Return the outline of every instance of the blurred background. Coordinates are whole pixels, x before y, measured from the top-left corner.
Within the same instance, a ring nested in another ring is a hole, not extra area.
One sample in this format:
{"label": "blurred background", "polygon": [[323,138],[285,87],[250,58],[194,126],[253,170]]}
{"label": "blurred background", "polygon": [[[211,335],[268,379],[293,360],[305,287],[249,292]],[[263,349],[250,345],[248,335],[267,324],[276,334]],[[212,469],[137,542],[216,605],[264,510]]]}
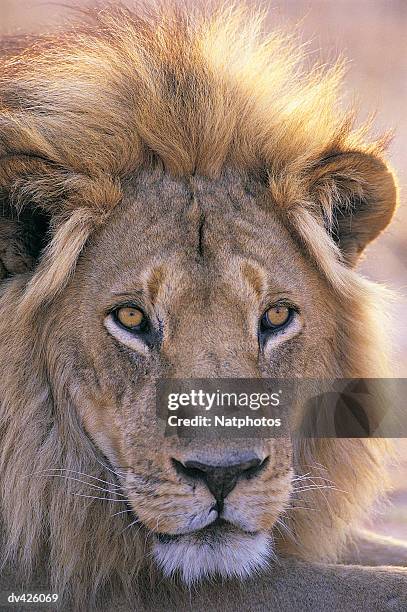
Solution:
{"label": "blurred background", "polygon": [[[363,274],[397,291],[401,298],[393,312],[393,335],[395,375],[407,377],[407,205],[406,201],[407,167],[407,0],[276,0],[272,2],[263,2],[259,5],[267,9],[269,27],[280,26],[297,31],[303,43],[308,41],[307,50],[311,57],[330,63],[340,54],[348,59],[348,71],[345,83],[345,93],[349,100],[358,99],[361,119],[377,108],[376,132],[395,129],[395,136],[389,152],[389,158],[398,175],[401,191],[401,205],[391,226],[366,252],[366,256],[360,267]],[[57,28],[70,16],[70,7],[92,3],[84,0],[75,2],[63,0],[59,3],[42,0],[0,0],[0,34],[13,34],[17,32],[38,32]],[[407,440],[398,440],[400,462],[393,470],[393,490],[388,504],[380,508],[373,524],[367,518],[367,525],[384,534],[407,539]]]}

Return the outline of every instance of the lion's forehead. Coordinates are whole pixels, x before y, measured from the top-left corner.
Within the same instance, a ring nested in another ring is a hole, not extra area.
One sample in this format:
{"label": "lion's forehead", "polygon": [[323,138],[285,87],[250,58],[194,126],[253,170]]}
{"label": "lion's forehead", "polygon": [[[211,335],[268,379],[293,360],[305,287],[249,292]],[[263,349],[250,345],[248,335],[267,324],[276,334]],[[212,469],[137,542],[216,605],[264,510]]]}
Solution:
{"label": "lion's forehead", "polygon": [[169,282],[178,285],[182,275],[182,287],[188,286],[188,278],[196,287],[200,281],[218,288],[222,281],[232,285],[243,276],[264,275],[280,285],[283,277],[288,284],[301,287],[304,275],[315,276],[312,268],[302,254],[291,234],[273,211],[262,206],[263,186],[252,178],[229,169],[215,180],[197,176],[177,178],[164,173],[144,171],[126,182],[123,201],[112,214],[102,231],[93,238],[82,259],[91,264],[98,260],[99,278],[105,274],[118,289],[121,282],[130,284],[147,271],[156,268],[172,270],[168,277]]}

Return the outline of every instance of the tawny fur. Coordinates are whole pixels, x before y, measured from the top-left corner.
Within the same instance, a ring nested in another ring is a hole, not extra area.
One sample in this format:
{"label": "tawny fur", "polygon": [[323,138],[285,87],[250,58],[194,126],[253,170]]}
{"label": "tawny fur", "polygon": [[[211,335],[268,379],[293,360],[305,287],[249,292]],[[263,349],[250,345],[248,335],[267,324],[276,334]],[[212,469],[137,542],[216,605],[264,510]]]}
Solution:
{"label": "tawny fur", "polygon": [[[371,155],[383,166],[383,141],[366,145],[364,130],[353,130],[351,116],[338,108],[338,90],[343,68],[305,70],[296,42],[281,33],[262,36],[262,19],[244,10],[224,10],[207,17],[185,14],[167,6],[154,12],[144,8],[139,17],[123,9],[111,9],[92,14],[88,23],[66,34],[44,37],[18,56],[7,55],[0,64],[0,197],[18,212],[28,205],[42,207],[52,216],[52,239],[35,272],[29,270],[17,280],[6,281],[0,302],[0,338],[11,326],[14,330],[12,345],[2,344],[0,353],[1,389],[0,433],[1,515],[7,533],[3,549],[4,563],[16,562],[28,575],[46,552],[50,554],[51,579],[60,592],[74,593],[78,600],[112,584],[130,594],[136,574],[145,563],[143,543],[133,530],[122,531],[127,522],[118,515],[113,532],[111,517],[118,505],[108,501],[98,504],[70,494],[72,484],[58,480],[23,476],[57,466],[89,474],[113,483],[110,473],[97,462],[97,454],[71,413],[54,410],[59,400],[49,394],[46,371],[50,356],[41,354],[41,306],[54,298],[67,284],[86,241],[95,229],[108,222],[109,214],[121,200],[123,181],[140,167],[152,167],[159,159],[167,172],[176,176],[201,175],[216,179],[228,165],[260,176],[267,182],[271,200],[340,298],[342,376],[386,376],[388,372],[382,321],[382,292],[350,268],[328,230],[335,205],[357,185],[360,198],[375,196],[379,204],[395,191],[385,180],[374,188],[347,168],[338,168],[335,185],[318,166],[318,161],[346,152]],[[302,493],[302,505],[316,511],[298,510],[287,515],[287,525],[295,537],[280,543],[281,550],[305,559],[337,560],[349,536],[349,525],[361,516],[384,484],[383,459],[387,444],[377,440],[316,440],[302,443],[296,454],[296,471],[333,481],[338,489],[325,500],[316,491]],[[61,404],[66,373],[60,371]]]}

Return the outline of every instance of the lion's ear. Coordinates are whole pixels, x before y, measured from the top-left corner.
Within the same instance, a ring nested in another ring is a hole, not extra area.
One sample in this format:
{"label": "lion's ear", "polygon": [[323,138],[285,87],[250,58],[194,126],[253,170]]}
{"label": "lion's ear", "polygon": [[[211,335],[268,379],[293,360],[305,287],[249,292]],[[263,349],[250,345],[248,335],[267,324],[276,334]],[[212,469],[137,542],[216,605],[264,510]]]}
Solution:
{"label": "lion's ear", "polygon": [[40,171],[38,162],[29,163],[26,158],[13,158],[13,160],[7,159],[0,159],[0,280],[26,272],[34,268],[42,250],[46,245],[49,236],[50,215],[45,206],[40,205],[38,194],[32,193],[28,186],[32,177],[37,178]]}
{"label": "lion's ear", "polygon": [[5,207],[4,206],[0,220],[0,281],[5,278],[29,271],[34,268],[41,251],[45,247],[48,228],[48,217],[43,213],[37,210],[22,214],[18,218],[8,217],[4,214]]}
{"label": "lion's ear", "polygon": [[314,201],[322,207],[327,228],[338,245],[345,261],[348,265],[353,266],[368,243],[375,239],[391,220],[397,204],[397,188],[393,173],[379,156],[371,153],[357,152],[342,152],[327,156],[314,167],[311,173],[311,194]]}

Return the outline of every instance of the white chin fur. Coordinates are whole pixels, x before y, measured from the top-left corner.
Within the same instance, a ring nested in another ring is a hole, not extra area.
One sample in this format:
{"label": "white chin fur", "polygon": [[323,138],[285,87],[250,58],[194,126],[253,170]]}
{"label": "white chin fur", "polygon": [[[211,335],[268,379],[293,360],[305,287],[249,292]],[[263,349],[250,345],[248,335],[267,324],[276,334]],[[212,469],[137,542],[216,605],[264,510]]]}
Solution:
{"label": "white chin fur", "polygon": [[186,584],[192,584],[217,575],[223,577],[244,579],[266,567],[273,554],[271,537],[263,533],[251,534],[239,532],[231,532],[215,534],[211,537],[202,537],[199,532],[180,536],[176,539],[165,542],[156,539],[153,548],[153,555],[156,562],[164,574],[169,577],[178,573]]}

